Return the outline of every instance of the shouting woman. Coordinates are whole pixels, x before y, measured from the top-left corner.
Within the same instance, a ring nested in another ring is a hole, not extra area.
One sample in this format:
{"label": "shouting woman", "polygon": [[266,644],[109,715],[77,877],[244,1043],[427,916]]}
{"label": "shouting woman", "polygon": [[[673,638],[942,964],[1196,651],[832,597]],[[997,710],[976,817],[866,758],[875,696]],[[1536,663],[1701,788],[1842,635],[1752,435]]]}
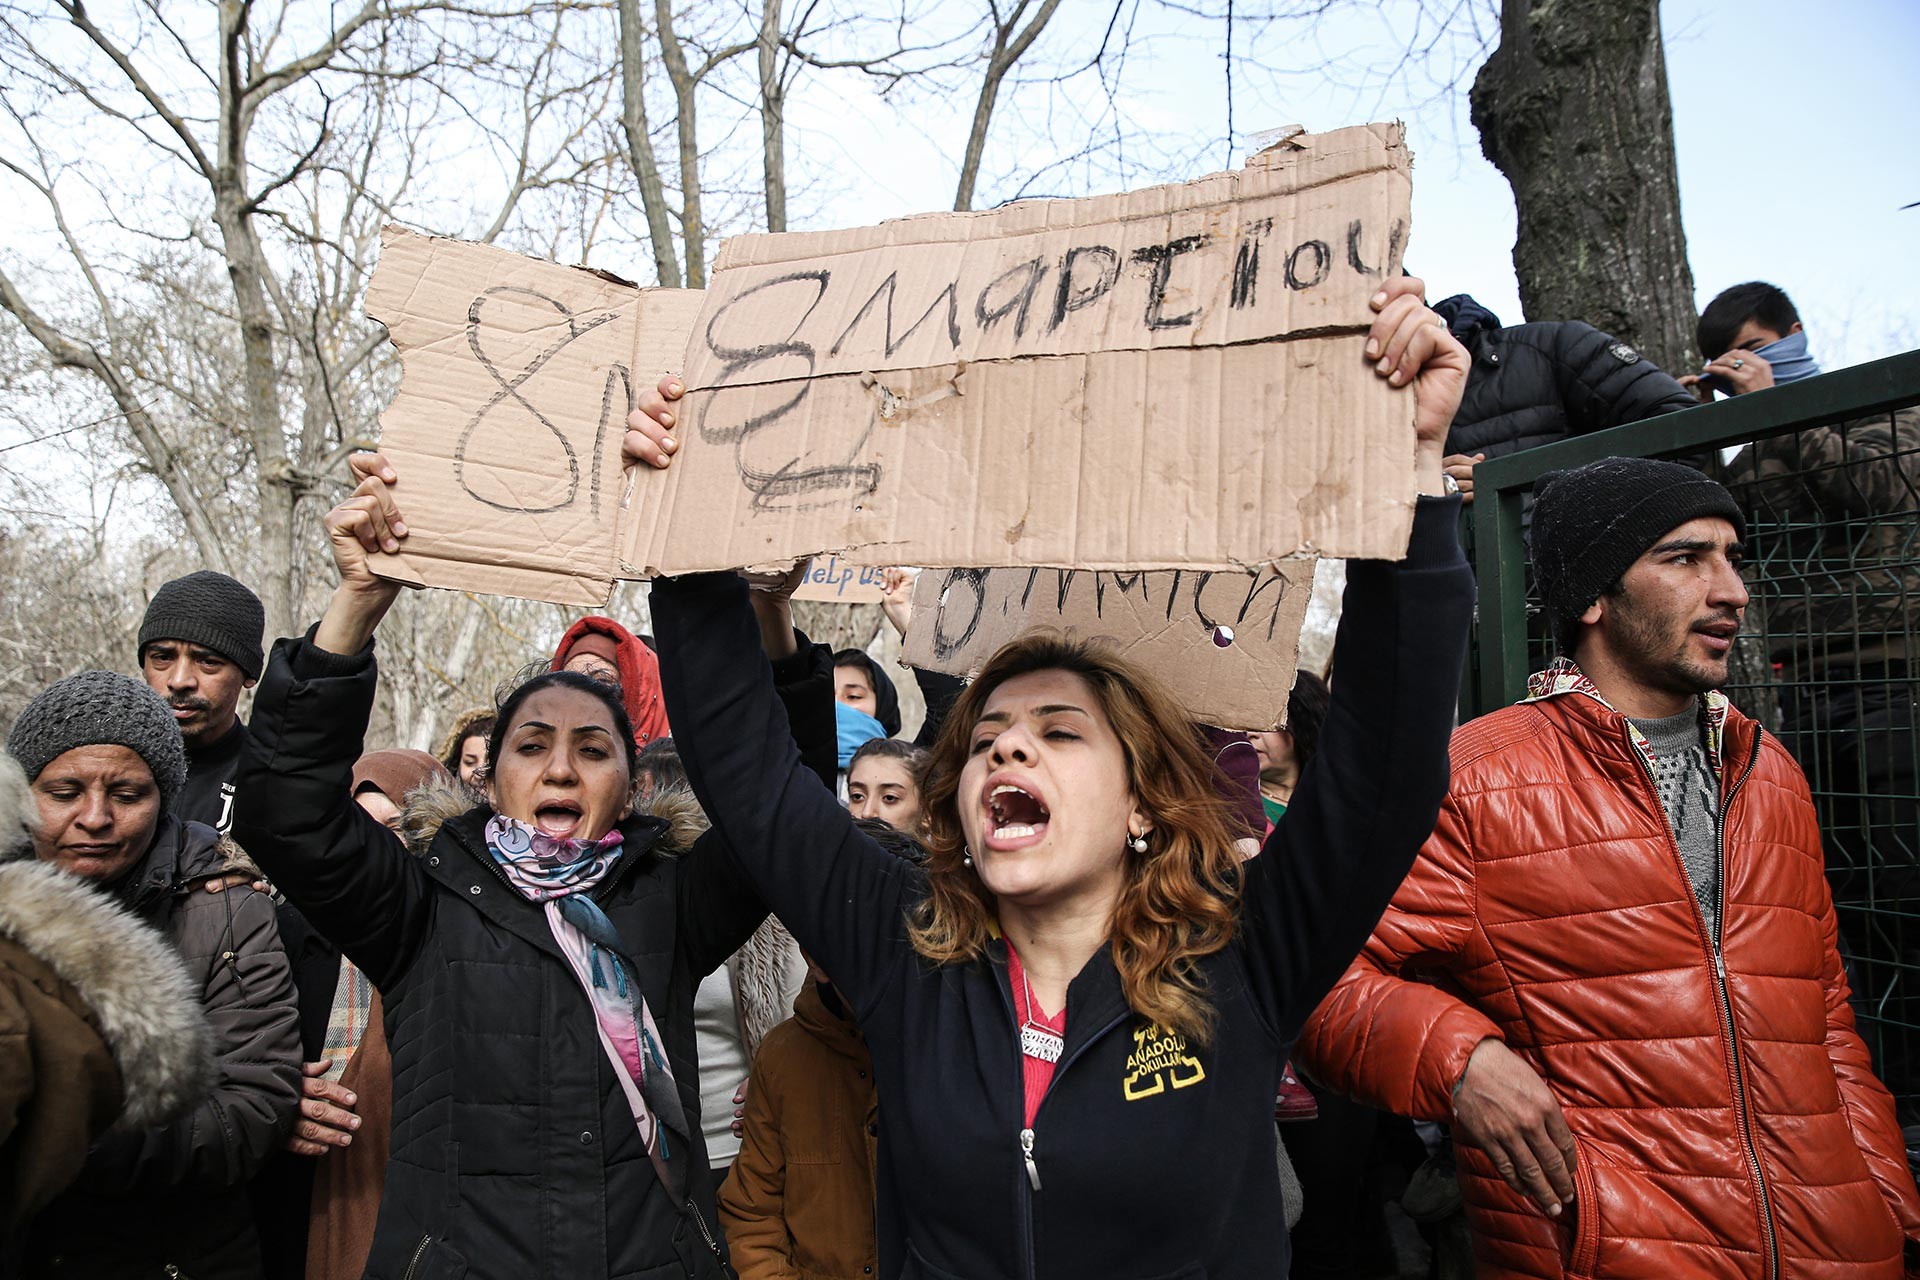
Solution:
{"label": "shouting woman", "polygon": [[[1027,636],[999,651],[955,705],[936,746],[926,788],[930,858],[924,868],[885,854],[802,768],[772,684],[747,586],[730,574],[657,581],[652,600],[669,716],[693,787],[768,902],[827,973],[870,1044],[878,1096],[881,1274],[921,1279],[1282,1277],[1289,1270],[1270,1111],[1284,1060],[1303,1023],[1362,944],[1431,830],[1448,781],[1447,747],[1474,588],[1455,535],[1460,503],[1445,494],[1441,448],[1467,372],[1466,353],[1415,295],[1417,281],[1396,281],[1379,299],[1369,352],[1383,378],[1414,390],[1417,442],[1410,450],[1422,494],[1403,562],[1352,562],[1335,653],[1340,679],[1315,760],[1258,858],[1240,861],[1200,732],[1155,679],[1105,648],[1053,636]],[[657,466],[673,454],[670,378],[631,419],[628,452]]]}
{"label": "shouting woman", "polygon": [[[395,473],[378,454],[355,458],[363,484],[325,520],[341,582],[309,635],[277,643],[257,692],[235,826],[275,882],[382,992],[392,1059],[391,1157],[366,1274],[379,1280],[447,1280],[467,1274],[524,1277],[719,1277],[725,1274],[699,1117],[693,1025],[694,989],[756,930],[767,910],[717,835],[701,836],[685,792],[657,797],[653,813],[636,812],[636,738],[619,690],[572,671],[546,672],[517,687],[499,708],[486,747],[482,805],[439,821],[411,853],[353,799],[353,774],[377,688],[372,639],[398,588],[370,572],[367,554],[405,536],[389,488]],[[797,732],[819,734],[815,757],[832,758],[831,660],[785,631],[778,677]]]}

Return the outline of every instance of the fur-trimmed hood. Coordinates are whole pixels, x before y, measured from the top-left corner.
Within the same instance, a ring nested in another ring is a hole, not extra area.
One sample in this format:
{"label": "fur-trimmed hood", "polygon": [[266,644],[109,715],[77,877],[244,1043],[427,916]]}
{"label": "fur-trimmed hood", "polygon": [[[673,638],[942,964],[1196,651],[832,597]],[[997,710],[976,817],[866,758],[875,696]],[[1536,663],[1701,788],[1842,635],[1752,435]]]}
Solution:
{"label": "fur-trimmed hood", "polygon": [[122,1073],[126,1105],[116,1127],[135,1130],[172,1120],[201,1098],[213,1081],[212,1037],[198,993],[169,940],[93,886],[33,857],[27,829],[33,802],[25,774],[12,756],[0,752],[0,932],[51,968],[94,1011],[102,1035]]}
{"label": "fur-trimmed hood", "polygon": [[[470,790],[456,783],[432,781],[407,794],[399,833],[411,852],[422,855],[445,823],[485,804]],[[634,815],[658,817],[669,824],[668,834],[656,851],[671,856],[688,852],[711,824],[689,787],[664,788],[645,800],[637,800],[630,811]]]}
{"label": "fur-trimmed hood", "polygon": [[31,797],[21,769],[11,756],[0,755],[0,835],[7,847],[0,865],[0,932],[51,968],[93,1010],[103,1037],[122,1073],[126,1105],[116,1127],[134,1130],[169,1121],[199,1100],[213,1081],[211,1033],[192,982],[168,940],[86,882],[32,858],[25,835]]}

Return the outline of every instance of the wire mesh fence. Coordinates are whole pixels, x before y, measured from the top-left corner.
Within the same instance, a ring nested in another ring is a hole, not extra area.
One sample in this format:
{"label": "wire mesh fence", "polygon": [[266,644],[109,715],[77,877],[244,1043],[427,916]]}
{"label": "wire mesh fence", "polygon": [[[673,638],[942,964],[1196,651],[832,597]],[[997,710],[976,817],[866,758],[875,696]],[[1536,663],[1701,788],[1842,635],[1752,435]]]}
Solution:
{"label": "wire mesh fence", "polygon": [[1525,568],[1524,499],[1537,475],[1608,455],[1703,459],[1733,493],[1748,518],[1745,577],[1751,597],[1726,691],[1736,705],[1778,735],[1806,771],[1817,812],[1859,1024],[1879,1071],[1899,1101],[1902,1124],[1920,1123],[1920,692],[1920,406],[1920,355],[1912,354],[1497,460],[1477,468],[1471,551],[1481,578],[1481,602],[1464,714],[1478,714],[1523,697],[1525,675],[1550,661],[1552,651]]}

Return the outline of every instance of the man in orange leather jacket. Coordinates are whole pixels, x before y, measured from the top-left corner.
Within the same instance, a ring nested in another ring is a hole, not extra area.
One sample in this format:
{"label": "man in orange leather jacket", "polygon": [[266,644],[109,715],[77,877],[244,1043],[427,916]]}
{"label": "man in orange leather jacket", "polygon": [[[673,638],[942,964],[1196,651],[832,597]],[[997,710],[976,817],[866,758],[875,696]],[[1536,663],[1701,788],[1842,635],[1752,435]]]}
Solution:
{"label": "man in orange leather jacket", "polygon": [[1462,1145],[1460,1172],[1482,1277],[1810,1277],[1855,1280],[1920,1276],[1920,1205],[1890,1098],[1853,1026],[1814,810],[1801,769],[1777,740],[1718,693],[1748,597],[1738,569],[1745,520],[1725,489],[1679,464],[1618,458],[1543,477],[1536,488],[1531,557],[1563,658],[1534,680],[1528,700],[1464,725],[1453,738],[1451,788],[1432,837],[1363,951],[1308,1024],[1296,1056],[1319,1081],[1387,1110],[1453,1125]]}

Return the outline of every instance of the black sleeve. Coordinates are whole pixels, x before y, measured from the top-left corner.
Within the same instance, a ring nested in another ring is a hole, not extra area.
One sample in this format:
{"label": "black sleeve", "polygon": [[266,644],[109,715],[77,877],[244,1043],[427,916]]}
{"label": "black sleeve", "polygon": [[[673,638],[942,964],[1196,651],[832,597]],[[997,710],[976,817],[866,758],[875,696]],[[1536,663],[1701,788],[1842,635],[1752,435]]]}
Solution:
{"label": "black sleeve", "polygon": [[910,890],[910,867],[862,834],[828,787],[802,760],[766,660],[743,581],[731,574],[703,574],[654,582],[652,607],[669,719],[694,792],[746,877],[799,942],[833,977],[858,1013],[867,1010],[906,943],[902,918]]}
{"label": "black sleeve", "polygon": [[797,653],[773,665],[775,687],[786,710],[791,732],[804,764],[831,790],[836,788],[838,769],[838,741],[833,682],[832,650],[823,645],[815,645],[796,629]]}
{"label": "black sleeve", "polygon": [[1615,337],[1582,322],[1566,321],[1556,327],[1552,355],[1561,397],[1575,434],[1585,434],[1692,407],[1699,404],[1668,372]]}
{"label": "black sleeve", "polygon": [[[722,836],[711,830],[697,842],[679,882],[679,919],[682,944],[697,980],[713,972],[746,942],[768,914],[768,907]],[[788,717],[795,744],[806,767],[831,788],[838,765],[832,684],[832,651],[796,632],[799,652],[773,665],[774,686]],[[821,773],[823,747],[826,772]]]}
{"label": "black sleeve", "polygon": [[954,704],[966,687],[966,682],[953,675],[913,668],[913,675],[922,693],[926,708],[923,723],[914,740],[915,745],[930,750],[935,742]]}
{"label": "black sleeve", "polygon": [[1474,583],[1457,538],[1461,499],[1419,498],[1407,559],[1400,562],[1350,561],[1342,615],[1333,651],[1332,697],[1317,755],[1303,773],[1285,813],[1258,857],[1245,864],[1242,936],[1254,992],[1281,1040],[1289,1043],[1365,942],[1434,826],[1449,780],[1448,751],[1474,598]]}
{"label": "black sleeve", "polygon": [[372,646],[355,655],[334,655],[314,646],[309,637],[282,639],[275,644],[255,696],[249,739],[239,765],[233,835],[295,907],[381,989],[400,976],[416,953],[427,929],[431,888],[424,870],[387,830],[351,799],[351,768],[360,755],[378,678]]}

